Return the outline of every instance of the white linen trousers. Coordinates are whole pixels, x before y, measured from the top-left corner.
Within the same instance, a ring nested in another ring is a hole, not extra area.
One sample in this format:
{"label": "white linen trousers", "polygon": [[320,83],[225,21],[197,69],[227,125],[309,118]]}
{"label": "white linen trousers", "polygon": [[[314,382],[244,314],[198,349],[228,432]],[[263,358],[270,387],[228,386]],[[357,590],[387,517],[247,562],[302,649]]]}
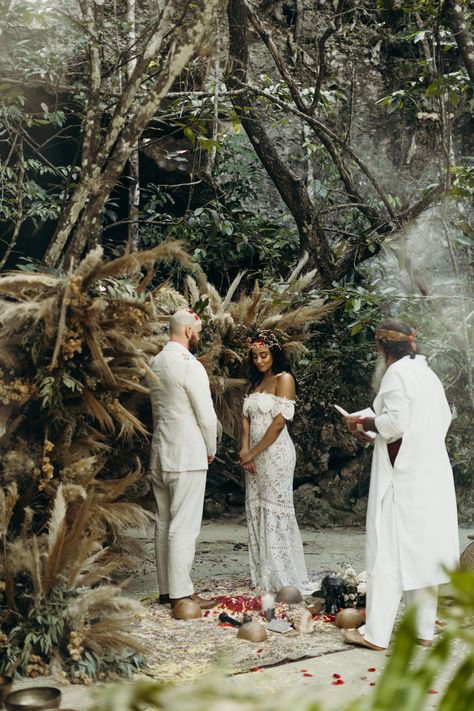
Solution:
{"label": "white linen trousers", "polygon": [[153,489],[157,506],[157,513],[155,529],[155,543],[158,583],[160,594],[168,594],[173,599],[190,596],[195,590],[190,575],[195,553],[196,541],[200,531],[203,509],[207,470],[172,472],[155,469],[151,471]]}
{"label": "white linen trousers", "polygon": [[394,492],[392,484],[382,500],[379,540],[373,573],[367,576],[366,624],[358,629],[365,639],[375,645],[386,648],[389,644],[402,593],[404,592],[406,608],[417,605],[417,635],[419,639],[433,640],[437,611],[437,585],[413,590],[403,590],[402,578],[394,502]]}

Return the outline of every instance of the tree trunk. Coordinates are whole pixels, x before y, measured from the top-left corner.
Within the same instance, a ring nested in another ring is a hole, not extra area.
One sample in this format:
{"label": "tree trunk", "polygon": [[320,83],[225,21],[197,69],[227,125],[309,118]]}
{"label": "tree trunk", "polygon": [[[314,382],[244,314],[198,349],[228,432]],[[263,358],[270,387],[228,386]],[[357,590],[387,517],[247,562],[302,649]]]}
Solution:
{"label": "tree trunk", "polygon": [[[272,141],[264,129],[260,116],[252,107],[254,100],[250,90],[232,99],[233,105],[245,131],[257,154],[295,220],[299,232],[301,252],[307,251],[310,256],[310,266],[317,268],[321,282],[331,284],[333,277],[333,262],[330,246],[306,187],[303,179],[295,175],[281,159]],[[230,90],[240,89],[247,79],[248,49],[247,35],[248,27],[248,13],[244,0],[229,0],[228,15],[230,42],[229,47],[229,62],[227,70],[226,83]]]}
{"label": "tree trunk", "polygon": [[[219,0],[170,0],[163,13],[155,25],[143,52],[137,61],[136,67],[119,100],[106,133],[102,139],[99,153],[91,157],[84,172],[61,217],[53,240],[45,254],[44,261],[49,266],[57,265],[60,261],[67,241],[72,233],[66,256],[68,261],[81,255],[88,240],[100,230],[100,214],[113,188],[119,179],[142,133],[154,116],[175,80],[196,52],[211,21]],[[152,88],[148,89],[146,98],[131,115],[138,88],[147,75],[150,61],[159,49],[165,34],[169,43],[165,59]],[[170,20],[174,21],[170,29]]]}
{"label": "tree trunk", "polygon": [[446,0],[445,6],[448,22],[454,34],[457,43],[466,69],[472,83],[474,86],[474,42],[468,28],[465,18],[462,0]]}

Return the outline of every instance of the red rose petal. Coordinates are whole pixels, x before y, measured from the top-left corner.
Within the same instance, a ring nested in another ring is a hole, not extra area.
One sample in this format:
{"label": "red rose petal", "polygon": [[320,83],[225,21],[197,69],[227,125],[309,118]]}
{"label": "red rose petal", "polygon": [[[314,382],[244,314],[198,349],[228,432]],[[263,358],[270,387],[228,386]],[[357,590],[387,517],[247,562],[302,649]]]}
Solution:
{"label": "red rose petal", "polygon": [[370,685],[371,686],[375,686],[376,685],[375,682],[370,682],[369,686]]}
{"label": "red rose petal", "polygon": [[259,653],[263,652],[263,648],[261,648],[257,650],[257,653]]}
{"label": "red rose petal", "polygon": [[431,694],[438,694],[439,692],[433,689],[431,689],[426,693]]}
{"label": "red rose petal", "polygon": [[307,672],[302,675],[305,677],[313,677],[313,674],[309,673],[307,673]]}
{"label": "red rose petal", "polygon": [[344,681],[342,679],[339,678],[335,681],[331,682],[333,686],[334,685],[339,685],[344,684]]}
{"label": "red rose petal", "polygon": [[300,672],[307,672],[307,669],[300,669]]}
{"label": "red rose petal", "polygon": [[262,668],[260,667],[256,667],[251,669],[252,672],[258,672],[262,671]]}
{"label": "red rose petal", "polygon": [[341,677],[341,675],[336,673],[333,673],[333,678],[338,679],[342,678]]}
{"label": "red rose petal", "polygon": [[376,668],[372,667],[370,668],[368,668],[367,671],[370,672],[376,672]]}
{"label": "red rose petal", "polygon": [[208,617],[210,614],[210,610],[206,610],[204,613],[204,617]]}

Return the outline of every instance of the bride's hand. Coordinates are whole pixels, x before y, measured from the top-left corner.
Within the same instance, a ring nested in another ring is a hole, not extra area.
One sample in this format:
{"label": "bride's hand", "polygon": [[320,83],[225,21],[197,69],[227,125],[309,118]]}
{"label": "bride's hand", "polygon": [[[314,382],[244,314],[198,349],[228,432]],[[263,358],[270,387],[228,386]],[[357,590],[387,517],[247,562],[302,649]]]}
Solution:
{"label": "bride's hand", "polygon": [[246,471],[251,474],[254,475],[256,474],[256,467],[255,462],[252,460],[246,463],[247,464],[242,465],[245,470]]}

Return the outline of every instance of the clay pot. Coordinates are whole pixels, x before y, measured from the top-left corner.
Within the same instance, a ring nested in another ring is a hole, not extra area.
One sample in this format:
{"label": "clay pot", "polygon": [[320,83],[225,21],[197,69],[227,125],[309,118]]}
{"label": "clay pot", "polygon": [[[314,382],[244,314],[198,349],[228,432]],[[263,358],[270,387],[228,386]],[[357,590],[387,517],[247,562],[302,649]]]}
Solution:
{"label": "clay pot", "polygon": [[358,627],[362,624],[363,618],[362,614],[354,608],[347,608],[339,611],[336,615],[335,619],[335,623],[338,628],[347,629],[354,629]]}
{"label": "clay pot", "polygon": [[298,588],[294,586],[286,586],[281,589],[277,593],[275,598],[277,602],[286,602],[291,604],[300,603],[303,599],[302,594]]}
{"label": "clay pot", "polygon": [[265,641],[268,637],[268,633],[264,627],[264,626],[257,622],[247,622],[242,624],[237,633],[238,638],[253,642],[260,642]]}
{"label": "clay pot", "polygon": [[56,709],[60,707],[61,697],[61,691],[54,687],[29,687],[10,693],[5,700],[5,706],[8,711],[42,711],[46,709]]}
{"label": "clay pot", "polygon": [[185,620],[195,619],[200,618],[202,614],[200,606],[194,601],[190,599],[182,599],[177,601],[174,605],[172,609],[172,617],[176,619]]}

